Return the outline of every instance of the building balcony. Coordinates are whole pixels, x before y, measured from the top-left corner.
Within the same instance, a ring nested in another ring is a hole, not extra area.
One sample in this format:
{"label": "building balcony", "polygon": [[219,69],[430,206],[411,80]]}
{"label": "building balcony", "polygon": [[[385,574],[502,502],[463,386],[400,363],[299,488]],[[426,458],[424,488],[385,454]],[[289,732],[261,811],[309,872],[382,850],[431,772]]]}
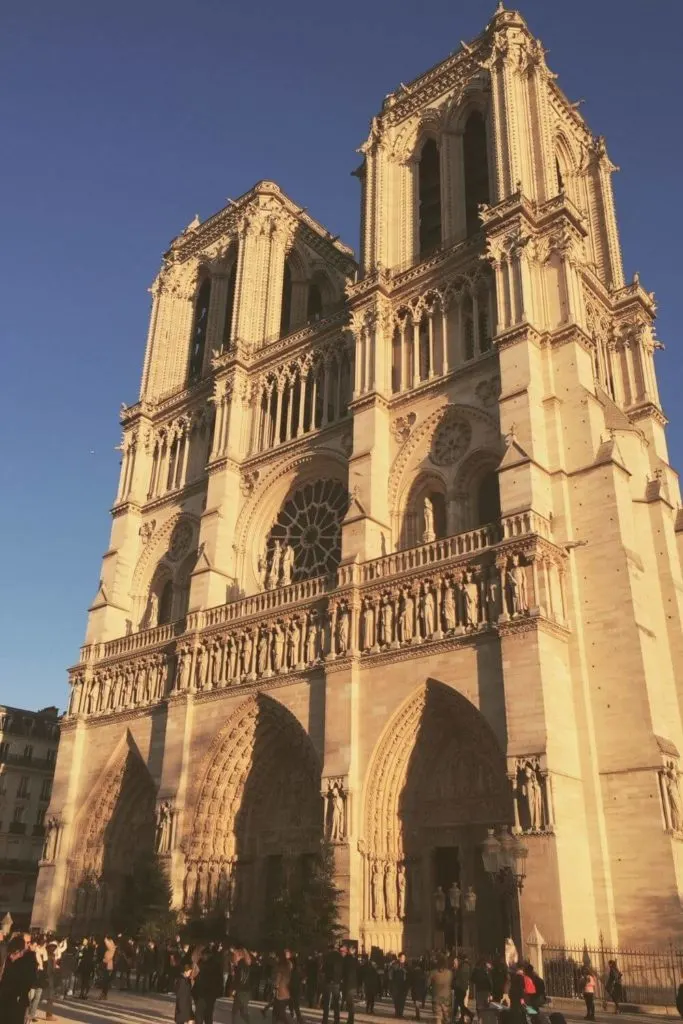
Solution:
{"label": "building balcony", "polygon": [[534,628],[534,621],[542,621],[565,637],[568,630],[564,584],[566,552],[552,542],[549,520],[531,511],[505,517],[496,523],[360,563],[356,560],[342,564],[333,576],[320,576],[251,595],[216,607],[190,613],[185,620],[84,649],[82,664],[72,671],[72,698],[69,715],[103,716],[154,704],[181,694],[263,682],[282,675],[319,669],[323,664],[344,659],[371,661],[375,657],[395,657],[407,644],[427,653],[432,643],[469,644],[512,628]]}
{"label": "building balcony", "polygon": [[4,858],[0,857],[0,871],[7,873],[21,875],[27,874],[32,875],[36,875],[38,868],[38,862],[26,859],[14,858]]}
{"label": "building balcony", "polygon": [[26,756],[22,754],[7,753],[0,751],[0,765],[4,764],[8,766],[23,768],[29,768],[42,771],[54,772],[55,760],[51,759],[32,756]]}

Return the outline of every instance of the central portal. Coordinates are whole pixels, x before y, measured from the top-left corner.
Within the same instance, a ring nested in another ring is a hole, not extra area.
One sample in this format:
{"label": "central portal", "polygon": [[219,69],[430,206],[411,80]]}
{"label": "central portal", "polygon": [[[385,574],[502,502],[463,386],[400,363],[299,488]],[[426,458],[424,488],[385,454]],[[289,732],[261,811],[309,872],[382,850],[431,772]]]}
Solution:
{"label": "central portal", "polygon": [[[490,826],[510,823],[512,807],[504,757],[492,731],[482,714],[463,696],[442,683],[430,681],[397,712],[378,743],[368,770],[365,799],[364,898],[360,930],[366,950],[375,945],[387,951],[417,954],[435,946],[476,945],[495,950],[498,916],[497,898],[482,868],[480,846]],[[466,913],[463,895],[470,886],[476,893],[476,912]]]}

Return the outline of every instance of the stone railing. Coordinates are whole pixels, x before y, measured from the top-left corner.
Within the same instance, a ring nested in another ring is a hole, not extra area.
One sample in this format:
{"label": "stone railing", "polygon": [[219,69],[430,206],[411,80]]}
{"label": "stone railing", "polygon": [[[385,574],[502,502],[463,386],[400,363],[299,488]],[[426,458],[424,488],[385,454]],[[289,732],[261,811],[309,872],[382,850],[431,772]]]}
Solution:
{"label": "stone railing", "polygon": [[564,553],[544,537],[550,526],[543,517],[524,512],[491,525],[364,563],[346,562],[335,577],[319,577],[190,614],[182,621],[101,645],[72,672],[72,698],[69,713],[99,714],[152,704],[168,696],[245,684],[314,668],[325,662],[352,657],[365,659],[407,646],[472,635],[522,617],[544,616],[565,626]]}

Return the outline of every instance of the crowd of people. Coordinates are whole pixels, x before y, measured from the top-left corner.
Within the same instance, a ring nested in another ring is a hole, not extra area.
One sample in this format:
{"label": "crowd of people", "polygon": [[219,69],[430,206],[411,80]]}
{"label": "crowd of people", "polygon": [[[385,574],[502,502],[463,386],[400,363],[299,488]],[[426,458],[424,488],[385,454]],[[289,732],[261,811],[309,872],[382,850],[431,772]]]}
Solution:
{"label": "crowd of people", "polygon": [[[404,953],[357,955],[354,946],[344,943],[321,954],[298,956],[288,949],[278,954],[263,954],[224,942],[190,943],[178,936],[166,942],[136,941],[120,935],[60,941],[56,936],[16,933],[0,944],[0,1020],[5,1024],[21,1024],[36,1020],[39,1005],[44,998],[47,1020],[54,1020],[54,1000],[107,999],[113,984],[120,989],[175,994],[175,1024],[212,1024],[216,999],[232,998],[232,1024],[250,1024],[250,1003],[263,1001],[262,1014],[272,1011],[272,1024],[302,1024],[302,1005],[322,1008],[322,1024],[339,1024],[343,1012],[348,1024],[353,1024],[357,1006],[374,1015],[376,1000],[391,999],[395,1018],[402,1019],[408,1012],[419,1022],[429,1000],[438,1024],[465,1023],[493,1008],[505,1024],[528,1024],[530,1014],[538,1016],[538,1024],[562,1024],[562,1014],[550,1014],[550,1023],[545,1016],[546,995],[543,981],[529,964],[509,967],[503,959],[478,959],[473,965],[463,952],[458,955],[432,954],[409,961]],[[586,972],[586,1019],[594,1019],[594,999],[589,998],[591,973]]]}

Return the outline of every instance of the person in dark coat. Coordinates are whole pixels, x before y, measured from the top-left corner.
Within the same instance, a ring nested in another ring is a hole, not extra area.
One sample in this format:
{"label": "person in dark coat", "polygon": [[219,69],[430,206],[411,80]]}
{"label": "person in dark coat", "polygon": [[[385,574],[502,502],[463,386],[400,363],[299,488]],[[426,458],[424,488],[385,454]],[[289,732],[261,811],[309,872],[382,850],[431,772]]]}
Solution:
{"label": "person in dark coat", "polygon": [[411,998],[414,1004],[415,1016],[416,1021],[421,1021],[420,1010],[420,1006],[424,1006],[426,1000],[427,984],[427,976],[422,961],[416,959],[412,964],[409,971],[409,985]]}
{"label": "person in dark coat", "polygon": [[680,1016],[683,1018],[683,981],[679,986],[677,992],[675,1004]]}
{"label": "person in dark coat", "polygon": [[213,1024],[214,1009],[216,1000],[221,997],[223,989],[222,959],[213,947],[207,947],[202,953],[197,965],[198,969],[192,988],[192,993],[195,1004],[195,1018],[196,1024]]}
{"label": "person in dark coat", "polygon": [[27,936],[20,934],[14,934],[7,943],[5,964],[0,983],[0,1019],[3,1024],[23,1024],[29,1004],[29,991],[34,988],[37,971],[37,963],[35,957],[28,949]]}
{"label": "person in dark coat", "polygon": [[359,976],[359,963],[353,951],[343,944],[340,948],[340,952],[343,958],[342,971],[342,1002],[346,1007],[348,1013],[347,1024],[353,1024],[355,1015],[355,1001],[357,992]]}
{"label": "person in dark coat", "polygon": [[409,988],[409,982],[407,962],[405,953],[401,952],[392,966],[391,981],[391,992],[396,1018],[403,1018],[406,1000]]}
{"label": "person in dark coat", "polygon": [[322,963],[323,985],[323,1009],[322,1024],[328,1024],[330,1009],[332,1009],[334,1024],[339,1024],[340,1018],[341,995],[343,980],[343,958],[339,950],[331,948],[325,956]]}
{"label": "person in dark coat", "polygon": [[190,959],[182,961],[182,972],[178,982],[176,990],[175,1013],[174,1020],[176,1024],[187,1024],[195,1019],[193,1007],[191,978],[193,971],[193,965]]}
{"label": "person in dark coat", "polygon": [[375,962],[368,958],[363,967],[363,982],[365,997],[366,1013],[370,1014],[374,1014],[375,1000],[379,992],[380,982],[379,974]]}

